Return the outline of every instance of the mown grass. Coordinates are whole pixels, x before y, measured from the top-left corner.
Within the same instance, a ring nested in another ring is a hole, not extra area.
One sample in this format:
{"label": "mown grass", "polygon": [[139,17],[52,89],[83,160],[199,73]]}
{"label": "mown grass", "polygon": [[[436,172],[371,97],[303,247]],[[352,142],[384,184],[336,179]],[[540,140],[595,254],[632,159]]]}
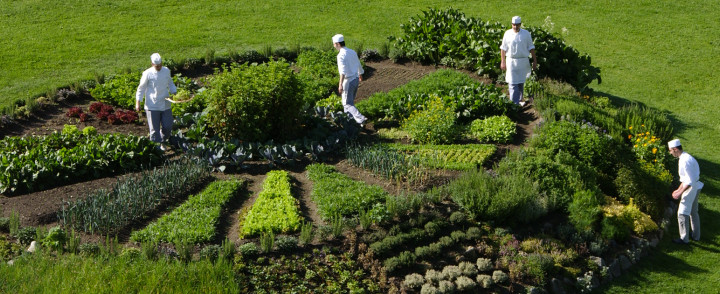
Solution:
{"label": "mown grass", "polygon": [[[148,67],[148,56],[156,50],[166,57],[202,57],[207,49],[214,49],[218,54],[248,48],[260,49],[265,46],[330,46],[329,37],[338,32],[346,35],[349,47],[378,48],[389,35],[399,33],[399,25],[428,7],[455,7],[468,15],[507,22],[513,15],[521,15],[526,24],[540,26],[549,15],[557,32],[567,29],[566,40],[581,52],[588,53],[602,70],[603,83],[591,87],[618,102],[636,101],[654,107],[671,111],[678,133],[686,149],[700,161],[703,180],[706,184],[700,198],[703,240],[689,247],[675,246],[667,236],[658,249],[626,275],[601,291],[612,293],[630,292],[659,293],[686,290],[702,293],[714,292],[720,278],[716,266],[720,261],[720,229],[716,220],[720,215],[719,169],[720,159],[715,143],[720,141],[720,98],[720,80],[717,59],[720,54],[720,1],[659,1],[641,0],[619,1],[602,0],[594,1],[390,1],[354,2],[288,0],[277,2],[245,1],[167,1],[151,5],[138,1],[64,1],[51,5],[38,1],[7,1],[0,5],[0,27],[5,28],[0,49],[0,107],[8,105],[13,101],[99,73],[112,73],[125,68],[138,69]],[[673,222],[667,235],[674,237],[678,230]]]}

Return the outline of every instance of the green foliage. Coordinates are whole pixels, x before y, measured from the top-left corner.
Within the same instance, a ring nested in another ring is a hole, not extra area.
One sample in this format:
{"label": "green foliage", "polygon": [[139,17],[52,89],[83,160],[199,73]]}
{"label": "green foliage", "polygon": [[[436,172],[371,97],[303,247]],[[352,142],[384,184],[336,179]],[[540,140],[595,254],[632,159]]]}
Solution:
{"label": "green foliage", "polygon": [[20,255],[22,253],[23,249],[20,244],[16,242],[12,242],[8,241],[5,235],[0,235],[0,262],[4,262],[12,259],[16,256]]}
{"label": "green foliage", "polygon": [[424,144],[436,144],[451,143],[456,139],[459,134],[459,129],[455,122],[455,114],[450,107],[445,106],[441,98],[437,96],[433,96],[423,110],[413,112],[407,119],[402,122],[402,128],[410,134],[412,140]]}
{"label": "green foliage", "polygon": [[[584,124],[578,124],[566,121],[557,121],[549,123],[542,127],[537,135],[531,140],[530,145],[538,149],[543,149],[553,155],[558,153],[564,151],[596,170],[598,174],[602,178],[598,180],[598,184],[606,183],[602,179],[609,180],[616,174],[616,162],[626,159],[626,155],[621,150],[621,145],[610,137],[606,135],[599,134],[595,129]],[[611,195],[614,194],[611,187],[601,186],[604,192]]]}
{"label": "green foliage", "polygon": [[200,260],[207,260],[213,262],[214,262],[219,259],[218,258],[220,253],[221,248],[219,245],[215,244],[211,244],[204,247],[200,250],[199,256]]}
{"label": "green foliage", "polygon": [[9,233],[10,223],[10,218],[8,217],[0,217],[0,232],[2,232]]}
{"label": "green foliage", "polygon": [[302,218],[299,212],[299,205],[298,200],[293,197],[291,193],[290,178],[286,171],[276,170],[268,173],[263,184],[263,189],[259,194],[255,202],[245,217],[242,229],[242,236],[250,236],[257,235],[264,232],[283,233],[294,232],[300,228]]}
{"label": "green foliage", "polygon": [[495,145],[485,144],[463,144],[441,145],[434,145],[430,144],[416,145],[402,144],[397,143],[384,145],[391,149],[403,152],[420,159],[421,165],[433,168],[455,170],[474,170],[480,167],[488,159],[493,155],[496,149]]}
{"label": "green foliage", "polygon": [[319,213],[323,219],[328,220],[337,215],[346,216],[352,216],[357,214],[361,211],[370,209],[377,203],[379,203],[386,198],[387,194],[380,186],[371,186],[360,181],[355,181],[337,171],[333,166],[322,164],[313,164],[307,167],[308,177],[313,183],[312,198],[318,206]]}
{"label": "green foliage", "polygon": [[313,224],[310,222],[303,222],[301,225],[301,230],[299,239],[299,243],[302,244],[310,244],[313,240],[314,236],[313,231]]}
{"label": "green foliage", "polygon": [[30,245],[30,243],[36,239],[36,230],[38,230],[34,227],[23,227],[17,232],[16,237],[21,245],[26,246]]}
{"label": "green foliage", "polygon": [[640,134],[638,132],[648,132],[652,135],[656,136],[660,142],[666,142],[673,138],[674,131],[673,124],[669,117],[667,112],[662,111],[649,107],[638,104],[632,104],[619,109],[616,116],[618,122],[625,130],[624,136]]}
{"label": "green foliage", "polygon": [[401,120],[410,116],[413,112],[424,108],[434,95],[442,97],[446,106],[451,106],[461,124],[466,123],[474,119],[492,115],[501,115],[513,112],[516,106],[508,100],[501,90],[493,85],[479,83],[471,78],[466,74],[456,71],[443,69],[427,75],[421,79],[412,81],[402,86],[385,93],[376,93],[357,103],[358,109],[368,117]]}
{"label": "green foliage", "polygon": [[92,136],[85,136],[76,131],[69,134],[56,132],[46,136],[7,137],[0,141],[0,169],[4,171],[0,176],[0,193],[11,195],[43,190],[72,183],[81,180],[93,179],[130,171],[134,171],[140,168],[160,164],[163,155],[147,137],[138,137],[130,135],[114,134],[107,134]]}
{"label": "green foliage", "polygon": [[65,227],[69,227],[89,233],[115,233],[130,223],[146,218],[148,214],[163,204],[183,196],[188,191],[196,188],[210,176],[210,170],[204,164],[187,160],[169,163],[164,167],[142,172],[138,175],[121,179],[110,190],[100,189],[90,193],[87,197],[79,197],[83,199],[72,202],[64,201],[58,216],[60,221]]}
{"label": "green foliage", "polygon": [[356,144],[348,144],[345,149],[346,157],[351,164],[370,171],[387,179],[411,182],[422,177],[427,173],[420,169],[421,159],[417,157],[409,156],[392,149],[384,145],[378,145],[364,146]]}
{"label": "green foliage", "polygon": [[489,142],[506,143],[510,141],[516,133],[516,124],[506,116],[493,116],[485,119],[478,119],[473,121],[470,125],[470,133],[476,138],[482,142]]}
{"label": "green foliage", "polygon": [[247,260],[251,259],[259,255],[260,251],[256,244],[254,242],[251,242],[240,245],[238,249],[243,258]]}
{"label": "green foliage", "polygon": [[129,73],[120,74],[110,76],[105,79],[104,83],[98,84],[90,90],[90,93],[96,100],[127,109],[135,108],[135,96],[142,74],[135,72],[131,72]]}
{"label": "green foliage", "polygon": [[[494,79],[502,73],[497,65],[500,63],[500,41],[508,27],[498,22],[493,23],[474,17],[467,17],[461,12],[451,8],[443,10],[431,9],[422,12],[422,14],[411,18],[408,23],[401,25],[404,36],[390,38],[409,58],[417,61],[445,65],[457,68],[474,70],[481,75],[486,75]],[[536,49],[539,66],[538,73],[540,77],[547,77],[568,82],[580,91],[585,91],[588,84],[595,80],[600,81],[600,69],[591,65],[591,60],[589,56],[581,54],[558,37],[540,28],[529,27]]]}
{"label": "green foliage", "polygon": [[301,86],[302,95],[302,99],[305,104],[311,106],[315,106],[321,99],[326,98],[331,94],[333,89],[337,87],[339,76],[337,69],[337,51],[332,50],[310,50],[304,51],[298,55],[296,65],[300,70],[297,77]]}
{"label": "green foliage", "polygon": [[403,251],[397,256],[389,258],[384,261],[384,266],[386,271],[390,273],[394,273],[404,268],[407,268],[411,266],[415,263],[417,258],[413,252],[407,251]]}
{"label": "green foliage", "polygon": [[571,203],[568,208],[570,221],[577,230],[581,232],[588,231],[597,231],[599,223],[602,217],[602,212],[601,205],[604,203],[602,195],[596,191],[592,190],[583,190],[575,192]]}
{"label": "green foliage", "polygon": [[271,138],[278,140],[288,139],[290,135],[296,133],[302,100],[297,94],[299,87],[299,83],[289,64],[283,61],[278,61],[259,65],[233,65],[211,79],[207,85],[208,113],[207,122],[215,131],[217,135],[227,140],[233,138],[252,141],[265,141]]}
{"label": "green foliage", "polygon": [[263,232],[259,237],[260,244],[260,248],[262,252],[267,253],[271,252],[274,247],[275,235],[271,232]]}
{"label": "green foliage", "polygon": [[672,157],[666,150],[665,143],[667,141],[654,135],[644,123],[638,126],[629,126],[625,132],[628,133],[627,140],[638,162],[648,163],[654,166],[654,168],[661,173],[670,165]]}
{"label": "green foliage", "polygon": [[665,198],[670,190],[672,178],[668,170],[655,164],[640,161],[622,164],[613,183],[617,186],[618,198],[628,204],[632,198],[635,202],[640,210],[656,218],[660,218],[665,208]]}
{"label": "green foliage", "polygon": [[315,104],[315,107],[324,107],[328,109],[328,111],[335,112],[339,112],[343,111],[342,98],[334,93],[331,93],[329,97],[322,99],[318,100]]}
{"label": "green foliage", "polygon": [[470,291],[476,288],[477,284],[474,280],[466,276],[462,276],[457,278],[455,282],[456,290],[461,292],[465,292]]}
{"label": "green foliage", "polygon": [[278,236],[275,241],[275,244],[279,252],[284,253],[293,253],[298,247],[298,239],[292,236]]}
{"label": "green foliage", "polygon": [[546,214],[545,199],[539,195],[537,186],[529,179],[521,175],[511,174],[500,175],[493,177],[483,171],[471,171],[464,174],[456,180],[434,191],[452,199],[477,219],[484,220],[491,220],[503,223],[510,223],[521,224],[530,222]]}
{"label": "green foliage", "polygon": [[217,235],[216,228],[220,220],[222,210],[233,197],[245,186],[245,182],[236,180],[217,181],[210,184],[199,194],[190,196],[187,201],[169,213],[164,215],[148,226],[131,234],[131,239],[138,242],[164,242],[178,244],[197,244],[210,242]]}
{"label": "green foliage", "polygon": [[89,137],[98,135],[97,134],[97,131],[95,127],[91,126],[87,126],[83,128],[81,132],[83,136]]}
{"label": "green foliage", "polygon": [[563,212],[572,200],[572,196],[579,188],[595,186],[594,172],[588,169],[585,164],[579,162],[568,153],[564,151],[559,151],[554,157],[544,151],[523,149],[517,152],[511,152],[504,158],[499,163],[496,171],[500,174],[510,173],[521,174],[538,184],[540,192],[547,196],[548,204],[548,208],[552,211],[558,210]]}
{"label": "green foliage", "polygon": [[55,226],[50,229],[48,233],[42,241],[43,245],[55,251],[62,252],[64,247],[68,240],[68,237],[65,231],[60,226]]}

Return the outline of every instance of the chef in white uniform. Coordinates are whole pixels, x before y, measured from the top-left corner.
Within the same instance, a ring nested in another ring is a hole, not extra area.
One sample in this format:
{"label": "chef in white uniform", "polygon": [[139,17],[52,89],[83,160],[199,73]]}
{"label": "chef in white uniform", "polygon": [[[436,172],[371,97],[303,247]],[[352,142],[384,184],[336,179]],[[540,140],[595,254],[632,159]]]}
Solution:
{"label": "chef in white uniform", "polygon": [[700,238],[700,220],[698,212],[698,195],[704,184],[699,181],[700,171],[698,163],[690,154],[684,152],[679,139],[675,139],[668,142],[669,152],[672,156],[679,158],[678,170],[680,182],[679,187],[673,191],[672,196],[675,199],[680,199],[678,210],[678,221],[680,238],[672,240],[675,244],[688,244],[690,237],[697,242]]}
{"label": "chef in white uniform", "polygon": [[506,31],[503,37],[501,45],[501,69],[506,72],[505,77],[508,84],[509,96],[513,103],[520,104],[522,99],[524,83],[531,72],[531,66],[529,60],[530,55],[533,60],[532,69],[537,70],[537,60],[534,46],[531,35],[527,30],[521,28],[521,18],[515,15],[512,19],[512,29]]}

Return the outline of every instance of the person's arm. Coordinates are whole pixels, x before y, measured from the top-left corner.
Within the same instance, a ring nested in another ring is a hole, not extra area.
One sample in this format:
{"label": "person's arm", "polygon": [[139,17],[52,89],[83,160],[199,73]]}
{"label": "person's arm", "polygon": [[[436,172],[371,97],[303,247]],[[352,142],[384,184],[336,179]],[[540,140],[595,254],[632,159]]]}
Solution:
{"label": "person's arm", "polygon": [[343,84],[345,77],[345,75],[344,74],[340,74],[340,76],[338,90],[338,91],[341,95],[343,91]]}
{"label": "person's arm", "polygon": [[143,73],[138,87],[136,93],[136,102],[135,109],[136,111],[140,111],[140,101],[142,100],[146,90],[147,84],[147,78],[145,73]]}
{"label": "person's arm", "polygon": [[684,183],[681,183],[679,187],[675,190],[672,193],[673,200],[674,199],[679,199],[686,190],[691,187],[691,186]]}
{"label": "person's arm", "polygon": [[171,94],[175,94],[177,93],[177,89],[176,85],[175,85],[171,74],[169,70],[168,69],[169,81],[169,93]]}
{"label": "person's arm", "polygon": [[532,67],[533,71],[537,70],[537,60],[536,56],[535,49],[531,49],[530,51],[533,61]]}
{"label": "person's arm", "polygon": [[505,71],[506,69],[506,55],[505,50],[502,50],[501,48],[501,62],[500,66],[501,70]]}
{"label": "person's arm", "polygon": [[337,55],[337,59],[338,69],[340,75],[338,89],[339,94],[342,94],[343,90],[343,84],[345,77],[345,55],[343,51],[342,51]]}

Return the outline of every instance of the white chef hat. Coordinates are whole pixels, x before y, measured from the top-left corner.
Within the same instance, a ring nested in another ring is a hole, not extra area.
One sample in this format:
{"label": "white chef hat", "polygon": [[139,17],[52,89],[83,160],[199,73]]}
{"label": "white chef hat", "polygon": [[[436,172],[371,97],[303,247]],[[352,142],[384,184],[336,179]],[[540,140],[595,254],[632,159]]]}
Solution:
{"label": "white chef hat", "polygon": [[159,53],[153,53],[151,56],[151,60],[152,64],[158,65],[162,63],[162,59]]}
{"label": "white chef hat", "polygon": [[341,34],[337,34],[332,37],[332,39],[333,43],[337,43],[345,41],[344,40],[344,36]]}
{"label": "white chef hat", "polygon": [[512,18],[512,22],[510,23],[515,24],[520,24],[521,22],[521,18],[519,16],[515,16],[513,17]]}
{"label": "white chef hat", "polygon": [[668,142],[668,147],[671,148],[675,148],[681,146],[681,143],[679,139],[675,139]]}

